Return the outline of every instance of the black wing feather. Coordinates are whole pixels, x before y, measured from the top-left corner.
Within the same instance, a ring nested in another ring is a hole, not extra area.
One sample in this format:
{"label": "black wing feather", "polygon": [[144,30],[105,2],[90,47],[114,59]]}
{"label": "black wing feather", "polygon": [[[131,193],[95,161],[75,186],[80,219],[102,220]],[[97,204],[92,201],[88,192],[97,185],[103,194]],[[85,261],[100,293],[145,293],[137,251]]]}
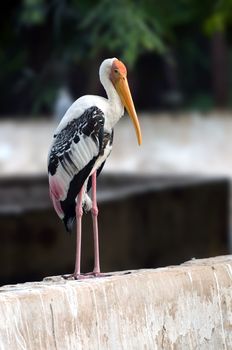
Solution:
{"label": "black wing feather", "polygon": [[[68,190],[65,199],[60,201],[61,207],[64,213],[64,217],[63,220],[67,230],[70,230],[70,224],[75,216],[75,199],[80,191],[85,181],[91,172],[97,158],[102,151],[104,134],[104,116],[102,111],[98,107],[94,106],[89,108],[79,117],[69,122],[64,129],[62,129],[60,133],[54,136],[55,139],[49,156],[48,171],[51,176],[56,176],[58,168],[65,172],[69,182]],[[77,168],[72,156],[74,143],[78,148],[78,143],[84,138],[85,139],[90,137],[96,146],[97,154],[93,154],[91,159],[85,165],[81,170]]]}
{"label": "black wing feather", "polygon": [[[111,134],[108,133],[104,133],[103,140],[102,144],[103,142],[102,150],[104,150],[104,148],[109,141],[109,143],[111,146],[113,142],[114,130],[112,130]],[[101,172],[104,166],[106,161],[105,160],[97,170],[97,175],[98,177]],[[87,186],[87,192],[89,192],[89,190],[90,190],[92,186],[92,182],[90,178],[89,178]]]}
{"label": "black wing feather", "polygon": [[87,137],[91,137],[95,143],[99,147],[99,151],[101,150],[103,137],[104,118],[103,113],[100,109],[95,106],[87,109],[85,111],[81,116],[69,122],[66,126],[58,135],[54,135],[55,140],[54,142],[49,156],[48,171],[53,176],[56,172],[59,162],[64,164],[66,159],[70,163],[70,156],[71,146],[73,142],[77,144],[80,140],[80,135],[84,135]]}

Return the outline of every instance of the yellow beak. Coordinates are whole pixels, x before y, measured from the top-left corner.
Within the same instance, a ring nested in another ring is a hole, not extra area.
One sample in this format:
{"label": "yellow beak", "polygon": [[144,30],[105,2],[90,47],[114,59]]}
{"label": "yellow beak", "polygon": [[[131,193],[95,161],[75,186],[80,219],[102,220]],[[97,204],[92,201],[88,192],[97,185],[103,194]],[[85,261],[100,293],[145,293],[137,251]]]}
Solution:
{"label": "yellow beak", "polygon": [[140,146],[142,142],[142,138],[140,126],[136,112],[130,90],[127,79],[125,76],[121,76],[115,83],[115,87],[120,97],[122,102],[128,113],[134,125],[137,137],[138,143]]}

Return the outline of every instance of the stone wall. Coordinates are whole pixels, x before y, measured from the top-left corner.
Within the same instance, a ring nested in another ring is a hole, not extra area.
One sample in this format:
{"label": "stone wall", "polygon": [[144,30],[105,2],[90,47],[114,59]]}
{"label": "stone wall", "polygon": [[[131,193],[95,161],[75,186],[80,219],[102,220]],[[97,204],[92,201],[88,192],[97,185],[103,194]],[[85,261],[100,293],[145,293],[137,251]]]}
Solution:
{"label": "stone wall", "polygon": [[55,350],[60,349],[71,350],[78,349],[121,350],[148,349],[156,350],[165,349],[210,349],[232,349],[232,310],[231,305],[232,255],[210,259],[190,261],[182,265],[156,269],[116,273],[105,277],[89,279],[78,281],[67,281],[60,277],[48,278],[41,282],[7,286],[0,288],[0,349],[6,349]]}

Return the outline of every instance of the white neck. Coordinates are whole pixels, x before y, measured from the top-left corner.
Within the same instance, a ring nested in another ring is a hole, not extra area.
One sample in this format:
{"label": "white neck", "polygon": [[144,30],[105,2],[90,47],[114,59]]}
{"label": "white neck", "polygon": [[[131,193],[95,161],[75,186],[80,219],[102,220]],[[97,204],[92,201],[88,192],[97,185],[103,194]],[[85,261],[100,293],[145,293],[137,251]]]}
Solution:
{"label": "white neck", "polygon": [[114,59],[115,58],[111,59],[104,60],[100,68],[99,72],[100,80],[106,92],[108,99],[108,103],[109,107],[106,116],[105,125],[106,129],[112,129],[124,113],[124,107],[119,96],[110,79],[109,78],[111,66]]}

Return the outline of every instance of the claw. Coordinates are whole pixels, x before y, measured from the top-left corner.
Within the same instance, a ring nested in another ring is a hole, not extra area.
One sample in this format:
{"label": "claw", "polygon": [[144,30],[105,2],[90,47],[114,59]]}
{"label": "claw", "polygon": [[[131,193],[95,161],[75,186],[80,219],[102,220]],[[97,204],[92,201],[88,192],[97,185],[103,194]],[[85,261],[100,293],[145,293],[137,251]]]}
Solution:
{"label": "claw", "polygon": [[111,275],[104,273],[93,271],[91,272],[89,272],[84,274],[85,276],[94,277],[107,277],[111,276]]}
{"label": "claw", "polygon": [[81,280],[89,278],[90,277],[83,275],[85,274],[80,274],[72,273],[74,274],[66,275],[62,275],[63,278],[67,280]]}

